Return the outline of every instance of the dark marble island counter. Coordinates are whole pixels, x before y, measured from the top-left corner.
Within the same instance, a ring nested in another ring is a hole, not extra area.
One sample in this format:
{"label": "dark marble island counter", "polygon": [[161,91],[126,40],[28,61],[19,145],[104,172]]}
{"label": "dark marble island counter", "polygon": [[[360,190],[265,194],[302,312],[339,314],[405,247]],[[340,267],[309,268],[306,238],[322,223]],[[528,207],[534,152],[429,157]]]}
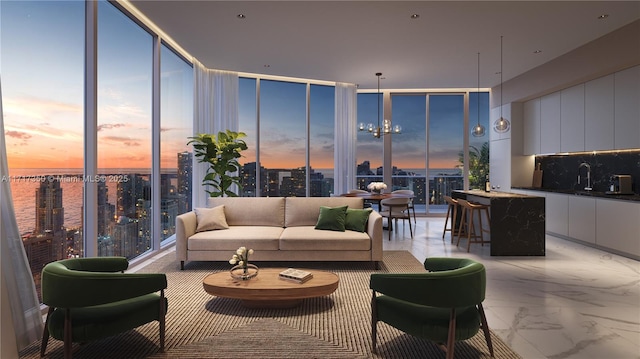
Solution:
{"label": "dark marble island counter", "polygon": [[455,190],[452,194],[452,198],[461,198],[473,202],[490,205],[490,255],[495,256],[545,256],[545,198],[505,192],[486,192],[478,190],[463,191]]}

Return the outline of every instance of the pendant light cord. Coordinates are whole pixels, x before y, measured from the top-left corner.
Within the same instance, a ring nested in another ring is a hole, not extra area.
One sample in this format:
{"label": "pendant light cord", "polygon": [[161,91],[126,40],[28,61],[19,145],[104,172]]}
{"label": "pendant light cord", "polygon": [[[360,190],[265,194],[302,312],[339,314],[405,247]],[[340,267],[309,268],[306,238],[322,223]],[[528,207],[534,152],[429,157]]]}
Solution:
{"label": "pendant light cord", "polygon": [[479,105],[480,99],[480,52],[478,52],[477,57],[478,57],[477,61],[478,65],[478,82],[477,96],[476,102],[477,100],[477,115],[478,127],[480,127],[480,103]]}
{"label": "pendant light cord", "polygon": [[378,131],[380,128],[380,76],[383,74],[379,73],[376,73],[377,79],[377,113]]}
{"label": "pendant light cord", "polygon": [[503,37],[501,34],[500,41],[500,121],[502,121],[503,117],[502,111],[503,103]]}

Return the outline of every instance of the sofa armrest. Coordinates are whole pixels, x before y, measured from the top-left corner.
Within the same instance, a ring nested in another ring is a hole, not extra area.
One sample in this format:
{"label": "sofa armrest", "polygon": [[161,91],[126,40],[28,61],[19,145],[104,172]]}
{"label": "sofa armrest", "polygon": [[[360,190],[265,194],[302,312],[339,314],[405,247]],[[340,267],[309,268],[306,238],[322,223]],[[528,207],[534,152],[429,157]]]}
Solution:
{"label": "sofa armrest", "polygon": [[382,261],[383,255],[383,246],[382,242],[383,234],[382,217],[379,213],[375,211],[371,211],[368,221],[367,226],[367,233],[372,240],[371,247],[372,261]]}
{"label": "sofa armrest", "polygon": [[183,262],[187,260],[187,241],[189,237],[196,233],[197,223],[196,215],[194,211],[192,211],[180,215],[176,217],[176,259]]}

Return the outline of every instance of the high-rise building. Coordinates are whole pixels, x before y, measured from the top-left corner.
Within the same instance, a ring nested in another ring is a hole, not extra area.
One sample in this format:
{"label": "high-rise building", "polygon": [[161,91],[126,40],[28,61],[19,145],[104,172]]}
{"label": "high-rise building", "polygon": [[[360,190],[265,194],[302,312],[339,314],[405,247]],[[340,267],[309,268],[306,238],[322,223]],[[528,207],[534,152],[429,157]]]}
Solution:
{"label": "high-rise building", "polygon": [[310,197],[329,197],[333,192],[333,187],[334,183],[333,178],[324,178],[323,174],[319,172],[315,172],[312,168],[310,174]]}
{"label": "high-rise building", "polygon": [[111,232],[110,228],[114,219],[115,211],[115,205],[108,203],[108,188],[105,182],[101,181],[97,183],[97,200],[98,224],[97,222],[98,234],[100,236],[105,236],[110,234]]}
{"label": "high-rise building", "polygon": [[136,218],[137,207],[139,198],[150,201],[150,187],[149,182],[143,175],[137,174],[128,175],[128,181],[117,182],[117,217],[126,216],[132,218]]}
{"label": "high-rise building", "polygon": [[192,205],[192,165],[192,153],[185,151],[177,154],[177,163],[178,167],[177,178],[177,192],[182,199],[178,209],[181,214],[192,210]]}
{"label": "high-rise building", "polygon": [[[246,197],[254,197],[258,194],[256,194],[257,173],[256,169],[257,165],[255,161],[243,164],[241,169],[242,185],[242,189],[239,196]],[[269,195],[273,195],[270,192],[269,177],[266,169],[262,166],[260,166],[260,186],[259,186],[262,196]]]}
{"label": "high-rise building", "polygon": [[[106,245],[103,249],[105,253],[110,253],[110,255],[123,256],[130,259],[136,257],[138,254],[138,221],[122,215],[115,224],[114,226],[111,245]],[[100,255],[104,255],[101,252]]]}
{"label": "high-rise building", "polygon": [[50,233],[57,237],[59,236],[64,237],[64,219],[63,196],[63,192],[61,187],[59,181],[55,180],[42,181],[36,191],[36,214],[35,233],[38,234]]}

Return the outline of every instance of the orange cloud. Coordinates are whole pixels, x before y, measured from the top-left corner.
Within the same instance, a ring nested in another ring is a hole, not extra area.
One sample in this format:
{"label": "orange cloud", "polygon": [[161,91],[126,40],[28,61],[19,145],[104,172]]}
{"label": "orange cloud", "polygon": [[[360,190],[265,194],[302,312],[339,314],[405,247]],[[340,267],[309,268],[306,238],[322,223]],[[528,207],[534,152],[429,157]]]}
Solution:
{"label": "orange cloud", "polygon": [[6,131],[5,134],[8,137],[25,140],[29,139],[33,136],[25,132],[19,131]]}

